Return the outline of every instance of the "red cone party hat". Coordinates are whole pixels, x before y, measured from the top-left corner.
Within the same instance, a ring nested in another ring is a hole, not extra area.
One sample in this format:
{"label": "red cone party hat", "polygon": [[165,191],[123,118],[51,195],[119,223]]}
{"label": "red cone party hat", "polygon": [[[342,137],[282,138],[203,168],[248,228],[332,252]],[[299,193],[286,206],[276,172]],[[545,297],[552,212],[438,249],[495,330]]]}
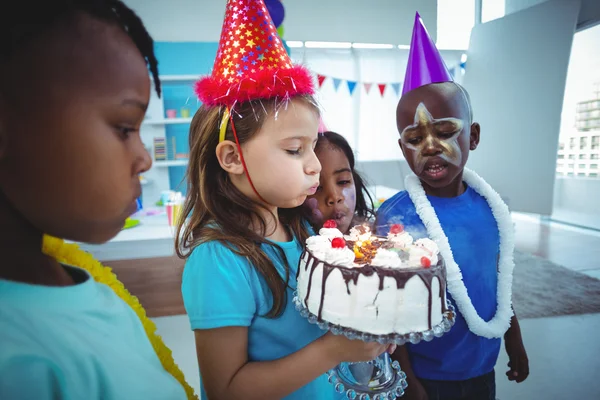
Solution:
{"label": "red cone party hat", "polygon": [[211,106],[232,106],[237,102],[278,97],[283,98],[314,93],[314,87],[311,75],[303,66],[293,65],[279,37],[263,0],[228,0],[217,55],[211,76],[204,77],[196,83],[195,90],[200,100],[205,104]]}

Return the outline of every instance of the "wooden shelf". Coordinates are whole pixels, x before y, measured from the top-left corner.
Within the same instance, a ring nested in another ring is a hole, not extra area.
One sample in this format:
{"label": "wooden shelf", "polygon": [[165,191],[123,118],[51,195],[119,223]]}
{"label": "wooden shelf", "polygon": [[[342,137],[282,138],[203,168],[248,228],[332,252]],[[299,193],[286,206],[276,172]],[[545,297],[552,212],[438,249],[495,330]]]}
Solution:
{"label": "wooden shelf", "polygon": [[187,166],[188,162],[188,160],[169,160],[161,161],[163,160],[159,161],[154,161],[153,166],[158,167],[164,167],[162,168],[168,167],[183,166]]}
{"label": "wooden shelf", "polygon": [[[199,80],[201,76],[199,75],[160,75],[159,78],[161,82],[188,82]],[[149,78],[153,79],[152,76]]]}
{"label": "wooden shelf", "polygon": [[151,119],[143,121],[143,124],[152,125],[160,125],[181,124],[187,124],[191,123],[192,119],[193,118],[165,118],[163,119]]}

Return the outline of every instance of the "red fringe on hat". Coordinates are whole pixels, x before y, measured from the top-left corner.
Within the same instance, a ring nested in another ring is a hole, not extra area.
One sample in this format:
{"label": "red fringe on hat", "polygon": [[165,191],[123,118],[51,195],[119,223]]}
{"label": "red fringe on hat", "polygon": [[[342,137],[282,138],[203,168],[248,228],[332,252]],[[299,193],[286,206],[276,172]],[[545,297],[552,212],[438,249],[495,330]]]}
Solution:
{"label": "red fringe on hat", "polygon": [[268,99],[276,97],[282,98],[303,95],[314,95],[313,79],[310,73],[305,67],[295,64],[292,68],[278,69],[265,69],[256,73],[252,78],[245,78],[238,82],[231,83],[223,79],[218,80],[211,76],[206,76],[195,83],[195,92],[202,103],[211,106],[231,106],[236,103],[259,99]]}

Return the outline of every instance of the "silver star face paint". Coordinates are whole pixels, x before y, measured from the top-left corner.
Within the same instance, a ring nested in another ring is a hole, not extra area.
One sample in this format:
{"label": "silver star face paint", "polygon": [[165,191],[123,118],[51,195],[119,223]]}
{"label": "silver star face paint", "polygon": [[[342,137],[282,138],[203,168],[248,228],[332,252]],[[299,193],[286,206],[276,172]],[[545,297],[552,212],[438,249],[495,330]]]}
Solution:
{"label": "silver star face paint", "polygon": [[460,166],[462,154],[458,141],[458,139],[466,123],[461,118],[447,118],[435,119],[428,110],[422,101],[418,106],[416,110],[413,124],[406,127],[401,134],[401,139],[403,146],[413,151],[412,155],[414,158],[413,162],[417,175],[422,173],[430,156],[425,155],[435,150],[439,152],[436,156],[455,166]]}

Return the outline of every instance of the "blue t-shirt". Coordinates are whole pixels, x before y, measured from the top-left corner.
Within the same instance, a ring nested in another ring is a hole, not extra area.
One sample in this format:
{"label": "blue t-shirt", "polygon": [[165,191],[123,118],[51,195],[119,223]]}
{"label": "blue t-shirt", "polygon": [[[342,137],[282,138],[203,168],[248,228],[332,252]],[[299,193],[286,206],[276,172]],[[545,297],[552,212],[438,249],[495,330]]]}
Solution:
{"label": "blue t-shirt", "polygon": [[[303,348],[325,333],[315,325],[311,324],[296,311],[293,302],[293,292],[296,288],[297,270],[303,246],[295,239],[286,243],[276,242],[283,250],[290,269],[289,284],[285,309],[279,317],[273,318],[264,317],[271,308],[272,298],[270,291],[261,274],[244,258],[234,253],[221,243],[217,241],[206,242],[195,248],[186,263],[183,274],[182,291],[185,307],[193,330],[235,326],[248,327],[248,360],[253,361],[266,361],[278,359],[289,355]],[[326,375],[323,375],[285,398],[301,400],[309,399],[320,400],[336,399],[334,388],[327,380]],[[262,248],[273,262],[281,276],[285,277],[284,265],[278,252],[271,245],[263,245]],[[201,383],[202,396],[206,397],[203,384]]]}
{"label": "blue t-shirt", "polygon": [[138,317],[133,310],[106,285],[97,283],[83,269],[64,267],[75,277],[80,277],[83,282],[72,286],[62,287],[52,287],[0,280],[0,399],[23,400],[59,399],[63,400],[172,399],[187,399],[183,387],[163,367],[150,342]]}
{"label": "blue t-shirt", "polygon": [[[452,198],[428,197],[437,215],[451,247],[455,261],[459,266],[470,298],[479,316],[486,321],[492,320],[497,308],[497,263],[499,252],[499,233],[496,221],[486,200],[469,186],[462,195]],[[491,372],[494,368],[499,354],[501,339],[489,339],[476,335],[469,330],[466,322],[449,294],[449,298],[457,311],[456,323],[447,334],[430,342],[423,342],[416,345],[408,345],[408,350],[415,375],[420,378],[436,380],[465,380]],[[408,193],[404,191],[397,194],[385,202],[378,211],[377,224],[377,234],[387,234],[390,225],[396,223],[404,224],[406,230],[416,238],[427,237],[427,231],[416,211]]]}

